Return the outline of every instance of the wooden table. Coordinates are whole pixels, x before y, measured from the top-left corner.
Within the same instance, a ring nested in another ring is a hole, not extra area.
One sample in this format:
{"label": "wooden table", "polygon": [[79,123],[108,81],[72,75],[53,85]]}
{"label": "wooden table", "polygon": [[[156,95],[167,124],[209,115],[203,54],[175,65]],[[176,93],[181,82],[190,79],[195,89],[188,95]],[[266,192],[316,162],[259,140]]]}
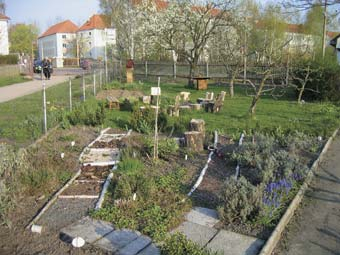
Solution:
{"label": "wooden table", "polygon": [[210,77],[193,77],[193,80],[197,80],[197,90],[206,90],[208,87],[208,79],[210,79]]}

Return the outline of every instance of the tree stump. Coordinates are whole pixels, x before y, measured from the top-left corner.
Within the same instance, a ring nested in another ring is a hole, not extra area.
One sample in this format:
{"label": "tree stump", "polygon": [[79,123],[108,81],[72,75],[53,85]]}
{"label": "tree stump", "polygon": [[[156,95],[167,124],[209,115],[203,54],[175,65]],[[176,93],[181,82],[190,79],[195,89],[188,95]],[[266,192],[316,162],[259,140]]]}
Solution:
{"label": "tree stump", "polygon": [[203,133],[195,131],[184,132],[185,137],[186,145],[191,151],[195,151],[198,152],[203,151],[204,138]]}
{"label": "tree stump", "polygon": [[202,119],[192,119],[190,122],[190,131],[195,131],[203,133],[203,137],[205,133],[205,121]]}

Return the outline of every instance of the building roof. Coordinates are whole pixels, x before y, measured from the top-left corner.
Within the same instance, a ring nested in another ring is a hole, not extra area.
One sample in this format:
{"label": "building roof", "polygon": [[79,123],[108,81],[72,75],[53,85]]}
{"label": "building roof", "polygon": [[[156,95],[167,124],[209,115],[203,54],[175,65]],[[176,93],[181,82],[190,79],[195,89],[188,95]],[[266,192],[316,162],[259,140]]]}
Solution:
{"label": "building roof", "polygon": [[103,29],[109,27],[107,23],[105,22],[106,20],[105,15],[101,15],[95,14],[97,15],[94,15],[81,26],[78,30],[79,31],[89,30],[98,29]]}
{"label": "building roof", "polygon": [[10,18],[6,16],[5,15],[0,13],[0,20],[10,20]]}
{"label": "building roof", "polygon": [[[154,4],[155,3],[157,10],[163,10],[167,8],[168,8],[169,3],[167,1],[159,0],[153,0]],[[132,3],[133,5],[137,5],[141,4],[143,0],[133,0]]]}
{"label": "building roof", "polygon": [[67,20],[60,23],[54,25],[47,29],[39,38],[51,35],[58,33],[75,33],[78,29],[78,28],[72,21],[68,20]]}

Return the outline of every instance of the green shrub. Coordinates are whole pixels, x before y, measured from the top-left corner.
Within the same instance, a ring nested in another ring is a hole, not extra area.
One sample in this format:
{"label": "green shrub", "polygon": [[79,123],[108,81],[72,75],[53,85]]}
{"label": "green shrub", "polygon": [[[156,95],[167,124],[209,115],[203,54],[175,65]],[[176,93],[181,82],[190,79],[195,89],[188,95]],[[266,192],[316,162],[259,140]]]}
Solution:
{"label": "green shrub", "polygon": [[20,187],[17,181],[18,176],[28,168],[26,164],[27,164],[26,151],[22,150],[17,151],[13,146],[2,143],[0,143],[0,225],[4,224],[11,225],[7,217],[10,209],[11,209],[15,202],[15,197]]}
{"label": "green shrub", "polygon": [[[144,109],[140,109],[139,107],[133,109],[133,112],[130,121],[130,126],[135,130],[138,132],[146,134],[150,134],[154,132],[155,124],[155,110],[151,108],[148,107]],[[165,129],[167,125],[168,121],[168,115],[162,111],[159,113],[158,120],[158,130],[161,131]]]}
{"label": "green shrub", "polygon": [[18,64],[18,56],[17,54],[13,55],[15,54],[11,55],[0,55],[0,65],[14,65]]}
{"label": "green shrub", "polygon": [[202,248],[197,244],[187,239],[183,234],[179,233],[176,233],[166,238],[161,248],[162,255],[208,255],[213,254],[213,253],[206,249]]}
{"label": "green shrub", "polygon": [[[158,144],[158,154],[159,158],[164,159],[164,160],[168,159],[170,155],[175,153],[179,150],[179,146],[175,140],[171,138],[167,138],[163,139],[159,139]],[[151,139],[146,139],[145,142],[145,152],[149,154],[147,155],[153,155],[154,147],[154,141]]]}
{"label": "green shrub", "polygon": [[105,117],[105,105],[103,102],[91,101],[87,101],[84,103],[80,104],[71,112],[67,115],[67,119],[71,125],[76,125],[80,124],[92,126],[102,125],[104,123]]}
{"label": "green shrub", "polygon": [[246,222],[251,219],[258,214],[260,208],[261,198],[261,194],[257,188],[255,187],[242,176],[237,181],[233,178],[229,179],[225,184],[222,192],[220,197],[222,205],[218,209],[219,215],[222,221],[226,223],[226,224],[236,222],[234,221]]}

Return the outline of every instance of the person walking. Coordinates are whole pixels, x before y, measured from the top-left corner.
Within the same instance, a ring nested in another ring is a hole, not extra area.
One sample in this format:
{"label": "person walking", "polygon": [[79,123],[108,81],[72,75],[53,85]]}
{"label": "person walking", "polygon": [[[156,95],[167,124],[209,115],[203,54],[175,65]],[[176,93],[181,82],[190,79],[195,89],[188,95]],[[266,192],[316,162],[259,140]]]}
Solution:
{"label": "person walking", "polygon": [[51,69],[52,69],[50,60],[48,59],[44,59],[43,64],[43,71],[45,78],[46,79],[50,80],[51,74]]}

